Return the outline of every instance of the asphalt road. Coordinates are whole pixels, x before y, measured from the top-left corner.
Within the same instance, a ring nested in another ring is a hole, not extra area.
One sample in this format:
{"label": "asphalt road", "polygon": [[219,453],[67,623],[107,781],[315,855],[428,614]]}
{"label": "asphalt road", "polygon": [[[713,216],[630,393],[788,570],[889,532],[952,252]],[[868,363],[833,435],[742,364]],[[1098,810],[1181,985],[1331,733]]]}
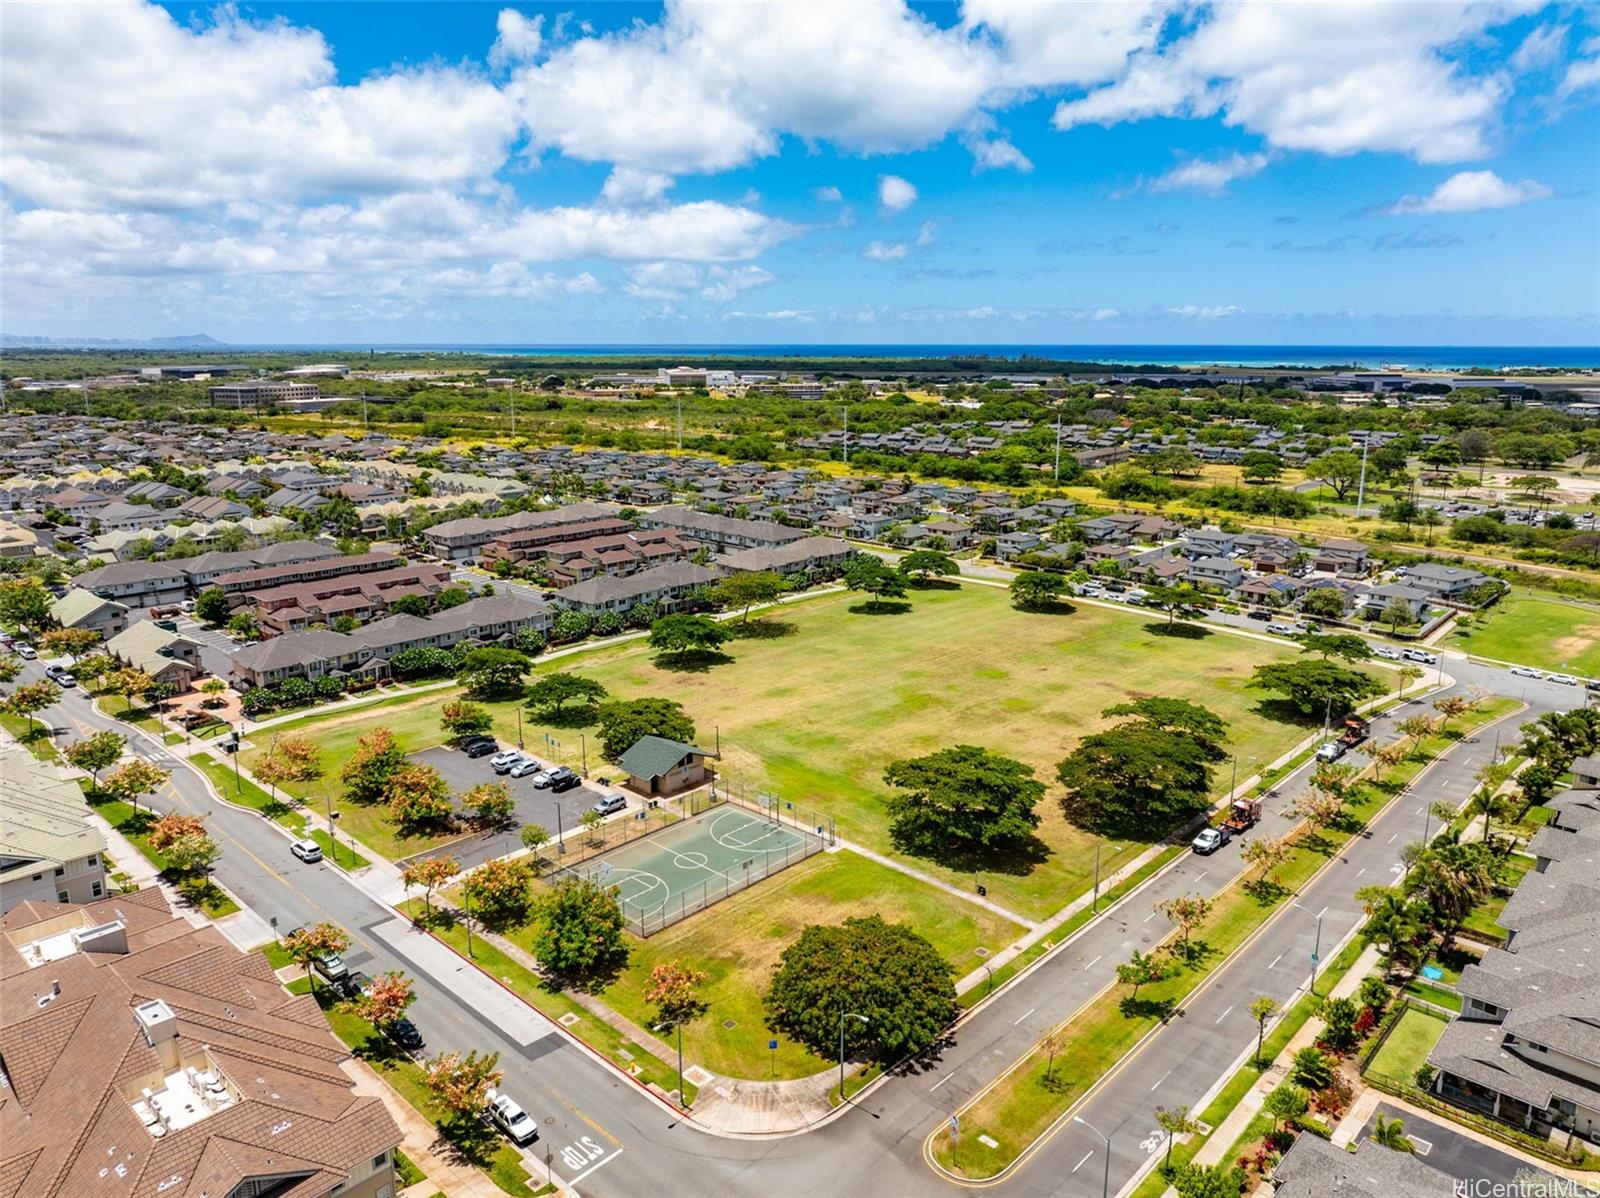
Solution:
{"label": "asphalt road", "polygon": [[[1208,858],[1190,856],[1113,909],[956,1029],[940,1051],[869,1093],[864,1102],[811,1134],[772,1141],[711,1138],[560,1035],[527,1008],[506,1009],[464,963],[441,955],[435,942],[411,930],[335,868],[296,862],[279,827],[213,799],[199,775],[146,738],[135,736],[141,752],[174,772],[155,806],[207,813],[223,850],[216,874],[247,906],[283,929],[325,918],[350,930],[352,966],[364,970],[401,969],[417,980],[414,1017],[432,1052],[470,1048],[501,1053],[508,1091],[540,1120],[556,1173],[588,1195],[731,1193],[773,1196],[834,1194],[921,1195],[958,1189],[932,1172],[922,1158],[923,1141],[961,1103],[1105,984],[1111,967],[1134,947],[1154,944],[1166,930],[1151,906],[1169,893],[1215,891],[1241,868],[1238,841]],[[1311,915],[1287,906],[1188,1006],[1090,1098],[1079,1113],[1113,1137],[1112,1175],[1118,1187],[1149,1157],[1154,1105],[1194,1104],[1251,1041],[1255,1027],[1242,1008],[1260,992],[1291,999],[1304,985],[1315,928]],[[1390,877],[1401,845],[1420,836],[1424,809],[1434,798],[1463,798],[1473,772],[1492,750],[1492,734],[1460,747],[1427,775],[1414,794],[1394,804],[1297,900],[1322,916],[1324,950],[1355,925],[1355,888]],[[1095,1193],[1099,1189],[1098,1142],[1070,1123],[996,1189],[1021,1194]],[[71,739],[102,726],[130,730],[93,710],[81,694],[69,694],[43,717]],[[1447,664],[1462,684],[1518,696],[1524,680],[1455,659]],[[1533,681],[1525,689],[1534,709],[1515,720],[1582,701],[1570,688]],[[1269,832],[1304,781],[1304,769],[1282,784],[1264,822]],[[41,663],[29,663],[25,678],[41,675]],[[1502,741],[1515,739],[1509,722]]]}

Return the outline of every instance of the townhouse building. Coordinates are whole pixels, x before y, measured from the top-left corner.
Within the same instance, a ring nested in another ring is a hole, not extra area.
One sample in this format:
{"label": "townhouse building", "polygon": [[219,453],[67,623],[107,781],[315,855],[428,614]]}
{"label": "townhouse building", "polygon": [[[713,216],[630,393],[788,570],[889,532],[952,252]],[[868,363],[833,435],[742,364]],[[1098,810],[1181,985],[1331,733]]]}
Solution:
{"label": "townhouse building", "polygon": [[742,519],[705,513],[683,505],[670,505],[645,513],[640,519],[640,526],[647,529],[664,529],[721,551],[754,548],[770,548],[802,539],[808,535],[806,530],[793,528],[773,522]]}
{"label": "townhouse building", "polygon": [[105,838],[89,821],[89,810],[82,790],[74,780],[59,778],[54,767],[17,748],[0,752],[0,915],[26,901],[41,903],[86,903],[105,896]]}
{"label": "townhouse building", "polygon": [[242,953],[211,926],[193,927],[172,913],[158,888],[149,888],[76,907],[24,901],[0,917],[0,1059],[8,1085],[0,1111],[0,1173],[10,1194],[60,1198],[141,1198],[157,1194],[253,1198],[394,1198],[395,1155],[402,1133],[380,1098],[357,1096],[344,1069],[351,1052],[330,1030],[313,997],[287,995],[260,953]]}
{"label": "townhouse building", "polygon": [[655,603],[665,612],[680,606],[693,593],[716,582],[722,575],[721,570],[684,562],[678,562],[641,571],[626,577],[598,577],[557,590],[555,601],[559,606],[593,615],[605,612],[624,612],[641,603]]}
{"label": "townhouse building", "polygon": [[77,586],[102,598],[120,603],[131,609],[145,609],[176,604],[186,597],[188,589],[187,574],[177,563],[138,561],[119,561],[81,573],[75,580]]}

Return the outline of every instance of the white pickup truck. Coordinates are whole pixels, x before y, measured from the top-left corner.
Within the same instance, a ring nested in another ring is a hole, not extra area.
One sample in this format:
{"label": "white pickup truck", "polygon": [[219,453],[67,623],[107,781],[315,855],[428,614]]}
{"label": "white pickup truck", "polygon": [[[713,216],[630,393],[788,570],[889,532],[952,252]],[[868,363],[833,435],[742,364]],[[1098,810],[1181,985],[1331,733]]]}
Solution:
{"label": "white pickup truck", "polygon": [[531,1143],[539,1138],[536,1123],[510,1096],[492,1088],[487,1091],[486,1117],[509,1139],[519,1146]]}

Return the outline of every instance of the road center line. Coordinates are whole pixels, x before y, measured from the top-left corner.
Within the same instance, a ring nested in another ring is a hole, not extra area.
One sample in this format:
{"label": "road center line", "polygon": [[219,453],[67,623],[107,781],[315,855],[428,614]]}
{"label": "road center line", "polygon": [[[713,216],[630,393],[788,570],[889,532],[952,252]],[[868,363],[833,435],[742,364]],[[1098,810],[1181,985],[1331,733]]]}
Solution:
{"label": "road center line", "polygon": [[1074,1167],[1071,1172],[1076,1173],[1078,1169],[1094,1155],[1094,1150],[1090,1149]]}
{"label": "road center line", "polygon": [[1215,1022],[1216,1024],[1220,1024],[1234,1008],[1231,1004],[1228,1008],[1221,1013]]}
{"label": "road center line", "polygon": [[1268,966],[1269,970],[1276,967],[1276,966],[1282,959],[1283,954],[1280,953]]}
{"label": "road center line", "polygon": [[1386,843],[1392,844],[1398,836],[1398,832],[1394,834],[1392,834]]}
{"label": "road center line", "polygon": [[1160,1079],[1149,1088],[1152,1092],[1158,1088],[1170,1075],[1173,1069],[1169,1069]]}
{"label": "road center line", "polygon": [[1159,912],[1154,910],[1141,922],[1147,923],[1154,918]]}
{"label": "road center line", "polygon": [[1013,1022],[1013,1027],[1018,1025],[1036,1010],[1036,1008],[1031,1008]]}
{"label": "road center line", "polygon": [[945,1077],[930,1088],[930,1093],[938,1089],[952,1079],[956,1075],[952,1072]]}
{"label": "road center line", "polygon": [[1098,961],[1102,959],[1102,956],[1098,956],[1086,964],[1083,968],[1085,970],[1092,968]]}

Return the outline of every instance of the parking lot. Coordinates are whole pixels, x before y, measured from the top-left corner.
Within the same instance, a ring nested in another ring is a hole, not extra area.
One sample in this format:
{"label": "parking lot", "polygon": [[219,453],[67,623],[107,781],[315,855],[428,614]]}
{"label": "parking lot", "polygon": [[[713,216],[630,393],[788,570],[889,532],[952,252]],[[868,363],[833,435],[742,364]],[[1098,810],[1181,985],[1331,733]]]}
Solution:
{"label": "parking lot", "polygon": [[176,618],[177,629],[180,634],[201,644],[201,663],[210,674],[227,680],[231,678],[231,661],[240,644],[218,629],[211,628],[197,621],[191,616],[184,615]]}
{"label": "parking lot", "polygon": [[483,782],[506,782],[517,804],[511,822],[503,829],[478,834],[450,845],[449,851],[464,869],[520,848],[519,831],[522,824],[537,824],[547,829],[554,843],[560,830],[570,836],[580,829],[580,816],[609,792],[589,783],[557,795],[534,786],[531,774],[518,779],[496,774],[490,764],[490,756],[470,758],[460,751],[441,746],[411,754],[411,760],[434,767],[456,793],[462,793]]}

